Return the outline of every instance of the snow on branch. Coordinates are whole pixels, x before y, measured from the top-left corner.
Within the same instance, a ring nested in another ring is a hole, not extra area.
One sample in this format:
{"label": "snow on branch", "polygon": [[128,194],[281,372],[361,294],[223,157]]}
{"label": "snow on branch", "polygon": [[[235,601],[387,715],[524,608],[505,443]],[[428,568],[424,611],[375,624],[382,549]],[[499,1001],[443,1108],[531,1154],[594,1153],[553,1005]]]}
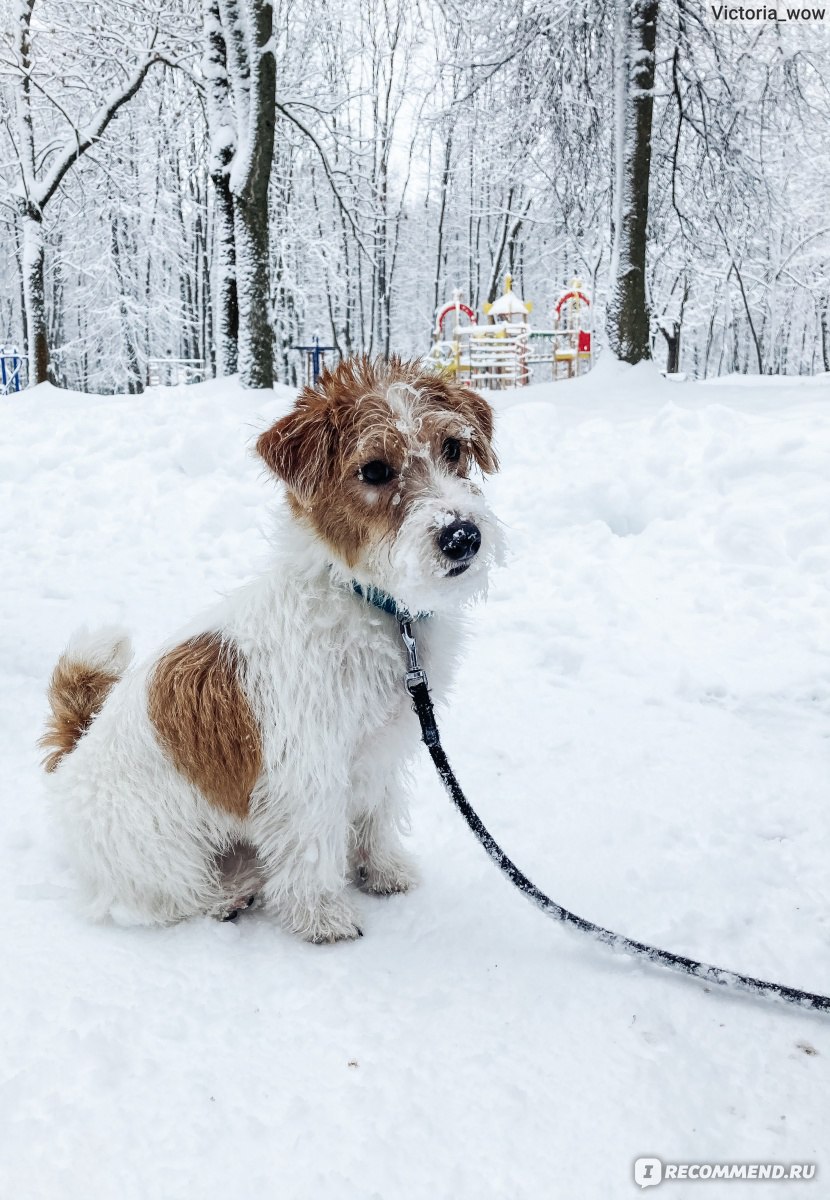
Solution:
{"label": "snow on branch", "polygon": [[69,138],[57,156],[56,161],[42,180],[34,185],[30,199],[42,211],[56,191],[70,168],[83,154],[99,140],[118,111],[135,96],[151,67],[161,60],[159,55],[151,54],[132,72],[123,86],[112,91],[90,120],[82,128],[75,130],[75,136]]}

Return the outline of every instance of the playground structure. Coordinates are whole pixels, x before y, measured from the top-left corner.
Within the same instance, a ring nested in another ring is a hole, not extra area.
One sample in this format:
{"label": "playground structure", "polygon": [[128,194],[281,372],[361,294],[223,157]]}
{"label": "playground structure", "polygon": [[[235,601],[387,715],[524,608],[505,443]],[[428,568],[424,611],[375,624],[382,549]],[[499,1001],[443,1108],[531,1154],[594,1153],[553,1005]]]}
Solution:
{"label": "playground structure", "polygon": [[574,277],[567,291],[560,296],[554,308],[555,327],[553,349],[553,378],[572,378],[582,372],[582,365],[588,371],[592,364],[591,302],[583,291],[581,281]]}
{"label": "playground structure", "polygon": [[530,317],[534,307],[514,291],[512,277],[507,274],[504,293],[492,304],[484,304],[485,323],[477,322],[474,310],[462,301],[460,291],[455,291],[452,299],[438,311],[433,332],[433,344],[425,360],[478,388],[499,389],[524,386],[535,380],[572,378],[590,369],[592,362],[591,303],[579,279],[573,279],[567,290],[560,295],[553,309],[552,328],[532,328]]}
{"label": "playground structure", "polygon": [[28,363],[27,357],[21,354],[16,347],[0,346],[0,395],[8,395],[14,392],[19,392],[26,384],[26,378]]}

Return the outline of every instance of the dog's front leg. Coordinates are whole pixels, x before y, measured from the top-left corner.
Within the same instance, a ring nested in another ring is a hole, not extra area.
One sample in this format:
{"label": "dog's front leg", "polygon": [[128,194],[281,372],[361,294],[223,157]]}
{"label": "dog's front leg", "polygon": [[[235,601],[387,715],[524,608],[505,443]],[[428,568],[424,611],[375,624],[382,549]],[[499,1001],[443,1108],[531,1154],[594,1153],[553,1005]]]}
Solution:
{"label": "dog's front leg", "polygon": [[402,762],[403,749],[399,749],[397,756],[390,752],[396,749],[395,730],[387,735],[383,749],[377,740],[365,747],[356,764],[353,780],[353,811],[350,852],[351,864],[355,879],[364,891],[378,895],[387,895],[406,892],[418,881],[417,868],[402,845],[401,832],[408,827],[407,773]]}
{"label": "dog's front leg", "polygon": [[390,820],[386,804],[379,808],[362,814],[354,824],[352,835],[353,840],[352,861],[357,882],[365,891],[378,895],[388,895],[407,892],[417,881],[417,871],[413,861],[404,849],[396,826]]}
{"label": "dog's front leg", "polygon": [[320,789],[318,779],[313,791],[309,790],[307,802],[291,803],[285,796],[273,802],[268,798],[257,806],[257,812],[252,822],[253,834],[265,881],[261,894],[265,905],[276,913],[285,927],[309,942],[324,943],[356,938],[362,935],[359,913],[347,892],[348,828],[344,788]]}

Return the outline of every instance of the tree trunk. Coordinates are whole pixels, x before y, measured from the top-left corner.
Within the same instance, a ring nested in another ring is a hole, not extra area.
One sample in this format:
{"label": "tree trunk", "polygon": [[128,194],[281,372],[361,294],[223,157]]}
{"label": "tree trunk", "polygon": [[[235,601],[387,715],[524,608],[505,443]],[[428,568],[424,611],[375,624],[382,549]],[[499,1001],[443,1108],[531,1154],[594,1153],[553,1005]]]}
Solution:
{"label": "tree trunk", "polygon": [[674,321],[668,329],[661,323],[660,330],[666,340],[667,346],[667,359],[666,374],[679,374],[680,366],[680,336],[681,328],[679,322]]}
{"label": "tree trunk", "polygon": [[437,316],[441,300],[441,289],[443,280],[444,262],[444,229],[448,198],[452,157],[453,136],[451,127],[447,132],[446,137],[440,187],[440,202],[437,233],[437,245],[433,299],[433,319]]}
{"label": "tree trunk", "polygon": [[237,144],[237,137],[231,103],[226,40],[218,0],[205,0],[205,31],[206,91],[211,144],[210,161],[210,176],[214,191],[214,231],[216,251],[216,375],[233,375],[238,369],[238,348],[239,316],[236,271],[236,255],[233,199],[230,187],[230,166]]}
{"label": "tree trunk", "polygon": [[22,269],[22,247],[16,255],[16,259],[18,267],[18,279],[21,328],[21,339],[20,344],[25,355],[26,349],[28,343],[28,326],[26,310],[25,289],[25,282]]}
{"label": "tree trunk", "polygon": [[267,388],[273,386],[273,335],[269,310],[269,239],[267,202],[262,202],[256,192],[245,197],[234,197],[239,327],[239,369],[241,383],[248,388]]}
{"label": "tree trunk", "polygon": [[225,174],[211,176],[214,189],[214,216],[216,271],[216,306],[215,327],[216,349],[216,372],[219,376],[234,374],[238,369],[238,351],[239,313],[236,274],[236,255],[233,204],[228,178]]}
{"label": "tree trunk", "polygon": [[632,364],[650,358],[650,324],[646,293],[646,259],[656,32],[658,0],[620,0],[620,18],[617,42],[616,85],[617,133],[615,195],[615,221],[610,294],[606,316],[606,329],[611,350],[619,359]]}
{"label": "tree trunk", "polygon": [[127,282],[122,265],[117,216],[111,218],[111,250],[114,269],[119,290],[119,313],[127,370],[127,394],[141,394],[144,389],[142,376],[139,365],[137,352],[131,328],[126,294]]}
{"label": "tree trunk", "polygon": [[45,265],[42,218],[36,209],[29,207],[22,216],[23,240],[23,282],[27,338],[27,348],[29,359],[29,384],[34,385],[48,381],[49,353],[48,349],[44,275]]}
{"label": "tree trunk", "polygon": [[487,303],[492,304],[498,298],[504,252],[509,238],[509,225],[511,214],[511,209],[515,188],[511,187],[508,193],[505,209],[503,224],[498,246],[493,258],[490,279],[487,294]]}
{"label": "tree trunk", "polygon": [[245,21],[235,0],[224,0],[221,8],[237,118],[238,143],[230,173],[230,186],[233,202],[239,330],[238,343],[240,382],[247,388],[265,388],[273,386],[273,351],[274,341],[269,302],[271,292],[269,247],[268,190],[274,148],[276,67],[272,41],[273,14],[270,0],[249,0]]}

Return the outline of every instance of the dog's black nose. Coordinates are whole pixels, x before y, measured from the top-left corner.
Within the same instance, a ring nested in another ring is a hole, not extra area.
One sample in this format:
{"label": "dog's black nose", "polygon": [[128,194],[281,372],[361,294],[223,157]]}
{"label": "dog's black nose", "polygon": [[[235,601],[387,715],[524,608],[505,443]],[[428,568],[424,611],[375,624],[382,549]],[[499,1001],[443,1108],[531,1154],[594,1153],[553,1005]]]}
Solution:
{"label": "dog's black nose", "polygon": [[464,562],[473,558],[477,553],[481,544],[481,534],[479,528],[471,521],[456,520],[442,528],[437,540],[441,551],[450,559],[456,562]]}

